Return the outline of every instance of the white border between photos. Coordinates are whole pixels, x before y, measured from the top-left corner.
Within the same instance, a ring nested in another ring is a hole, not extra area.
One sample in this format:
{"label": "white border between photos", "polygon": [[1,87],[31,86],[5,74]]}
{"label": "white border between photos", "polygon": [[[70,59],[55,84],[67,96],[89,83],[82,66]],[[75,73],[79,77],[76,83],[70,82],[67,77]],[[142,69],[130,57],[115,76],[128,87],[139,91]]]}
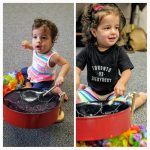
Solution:
{"label": "white border between photos", "polygon": [[76,58],[75,60],[76,52],[76,37],[75,39],[76,35],[75,37],[76,29],[76,6],[74,3],[74,148],[76,145],[76,139],[75,141],[76,137],[76,116],[75,118],[76,112],[76,100],[75,102],[76,98],[76,86],[75,82],[76,76],[76,68],[75,70],[76,66]]}
{"label": "white border between photos", "polygon": [[[149,18],[150,8],[150,4],[149,0],[119,0],[119,2],[118,1],[118,0],[76,0],[0,0],[0,42],[0,75],[3,75],[3,62],[2,64],[3,58],[3,3],[75,3],[74,6],[74,39],[75,37],[75,34],[76,26],[75,22],[76,18],[76,3],[93,3],[100,2],[117,3],[147,3],[147,8],[148,6],[147,13],[147,42],[148,40],[147,49],[148,49],[147,53],[147,89],[148,99],[150,98],[150,84],[149,85],[148,83],[150,83],[150,53],[149,48],[150,48],[149,43],[150,38],[149,35],[150,31],[149,27],[148,29],[150,20]],[[0,104],[1,107],[0,112],[1,119],[0,120],[0,148],[5,149],[27,149],[27,147],[22,148],[20,147],[15,148],[11,147],[3,147],[3,113],[2,94],[2,90],[0,92],[1,99]],[[147,102],[147,128],[148,132],[147,133],[150,133],[150,111],[150,104],[149,99]],[[74,116],[74,146],[76,146],[76,128],[75,130],[76,124],[76,120]],[[55,147],[36,147],[36,149],[48,149],[55,150],[59,148]],[[74,69],[75,67],[76,61],[75,62],[76,51],[75,53],[76,47],[76,39],[75,39],[74,40]],[[142,148],[142,149],[146,149],[150,148],[150,144],[149,139],[150,141],[150,135],[148,134],[148,145],[146,148]],[[72,147],[65,148],[61,147],[61,149],[82,149],[77,147],[72,148]],[[2,77],[1,78],[0,85],[1,89],[3,89],[3,87],[2,82],[3,84]],[[110,147],[109,149],[115,149],[113,150],[120,149],[125,149],[123,148],[116,148]],[[109,148],[100,148],[94,147],[95,150],[96,149],[107,149]],[[74,70],[74,79],[76,78],[75,71],[75,69]],[[84,149],[93,149],[93,148],[87,147],[89,148],[81,148]],[[75,93],[76,89],[74,83],[74,93]],[[76,114],[75,111],[75,105],[74,106],[74,114]],[[30,149],[35,149],[35,147],[30,147]],[[76,95],[74,94],[74,100],[76,97]],[[134,149],[136,148],[132,148],[130,149]],[[74,102],[74,104],[75,104],[75,100]]]}
{"label": "white border between photos", "polygon": [[116,0],[2,0],[3,3],[95,3],[99,2],[110,3],[148,3],[148,0],[131,0],[133,1],[129,0],[118,0],[120,1]]}
{"label": "white border between photos", "polygon": [[75,0],[2,0],[4,4],[5,3],[75,3],[73,2],[77,0]]}
{"label": "white border between photos", "polygon": [[150,9],[150,4],[148,1],[147,10],[147,134],[148,132],[147,137],[148,144],[147,147],[150,148],[150,133],[149,135],[150,131],[150,100],[149,102],[150,94],[150,57],[149,59],[150,55],[150,50],[149,52],[150,48],[150,41],[149,43],[150,37],[150,27],[149,29],[150,21],[150,15],[149,17]]}
{"label": "white border between photos", "polygon": [[0,137],[0,148],[3,142],[3,108],[2,110],[3,106],[3,89],[2,91],[3,87],[3,82],[2,78],[3,72],[3,6],[1,1],[0,3],[0,20],[1,18],[0,23],[0,76],[1,74],[0,80],[1,78],[0,83],[0,90],[1,88],[0,93],[0,117],[1,115],[0,119],[1,117],[0,122],[0,134],[1,132]]}

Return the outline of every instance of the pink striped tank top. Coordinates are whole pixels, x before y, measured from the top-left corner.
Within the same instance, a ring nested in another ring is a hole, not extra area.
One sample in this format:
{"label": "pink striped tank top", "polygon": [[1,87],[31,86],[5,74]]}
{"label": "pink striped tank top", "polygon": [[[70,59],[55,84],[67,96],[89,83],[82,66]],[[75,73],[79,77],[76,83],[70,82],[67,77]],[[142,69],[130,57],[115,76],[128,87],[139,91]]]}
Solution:
{"label": "pink striped tank top", "polygon": [[33,56],[32,65],[29,67],[27,73],[28,71],[28,78],[32,83],[36,83],[40,82],[45,81],[55,80],[56,74],[56,67],[50,67],[49,65],[49,61],[54,54],[55,54],[57,53],[52,50],[45,54],[41,54],[37,53],[34,49],[33,51]]}

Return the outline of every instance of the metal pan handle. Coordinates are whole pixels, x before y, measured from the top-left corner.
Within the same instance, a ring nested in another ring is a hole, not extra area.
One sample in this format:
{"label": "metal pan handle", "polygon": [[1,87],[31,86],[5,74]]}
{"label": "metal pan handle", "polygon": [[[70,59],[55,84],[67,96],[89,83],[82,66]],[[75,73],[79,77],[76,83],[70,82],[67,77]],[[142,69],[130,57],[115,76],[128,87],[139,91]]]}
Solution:
{"label": "metal pan handle", "polygon": [[133,121],[134,111],[135,106],[135,102],[136,94],[138,93],[134,92],[133,91],[133,95],[131,108],[131,123]]}
{"label": "metal pan handle", "polygon": [[53,90],[53,89],[57,87],[58,86],[53,86],[52,88],[47,91],[43,94],[43,97]]}
{"label": "metal pan handle", "polygon": [[63,107],[63,106],[65,95],[67,93],[63,92],[60,94],[59,102],[60,100],[60,108],[59,113],[61,113],[61,111]]}

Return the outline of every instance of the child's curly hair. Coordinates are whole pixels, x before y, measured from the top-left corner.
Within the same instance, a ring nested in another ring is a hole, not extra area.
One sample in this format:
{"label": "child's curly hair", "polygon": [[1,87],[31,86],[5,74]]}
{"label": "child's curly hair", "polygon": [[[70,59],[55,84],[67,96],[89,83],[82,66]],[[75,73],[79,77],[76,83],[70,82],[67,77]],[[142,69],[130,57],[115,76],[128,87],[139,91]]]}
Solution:
{"label": "child's curly hair", "polygon": [[51,38],[52,38],[52,43],[53,43],[57,40],[58,34],[58,29],[56,25],[52,22],[48,20],[39,18],[37,19],[35,19],[33,24],[32,27],[32,32],[35,28],[36,29],[40,27],[44,27],[45,29],[49,29]]}
{"label": "child's curly hair", "polygon": [[83,34],[83,38],[82,40],[84,44],[88,44],[89,42],[94,43],[96,42],[96,38],[92,35],[91,30],[91,28],[97,28],[99,25],[104,16],[108,15],[109,14],[113,13],[118,16],[119,16],[120,20],[120,24],[119,28],[120,32],[125,25],[126,24],[126,20],[123,14],[117,5],[112,3],[98,3],[96,4],[90,4],[86,5],[86,6],[83,13],[81,21],[83,27],[82,30]]}

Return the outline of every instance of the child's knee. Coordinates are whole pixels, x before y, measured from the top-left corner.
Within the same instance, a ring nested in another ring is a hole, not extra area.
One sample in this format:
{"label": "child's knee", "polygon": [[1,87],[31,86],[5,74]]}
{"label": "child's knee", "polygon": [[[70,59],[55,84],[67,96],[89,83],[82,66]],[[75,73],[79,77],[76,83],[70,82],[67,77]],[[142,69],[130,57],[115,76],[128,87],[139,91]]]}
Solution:
{"label": "child's knee", "polygon": [[80,84],[78,90],[82,90],[86,88],[87,86],[83,84]]}

